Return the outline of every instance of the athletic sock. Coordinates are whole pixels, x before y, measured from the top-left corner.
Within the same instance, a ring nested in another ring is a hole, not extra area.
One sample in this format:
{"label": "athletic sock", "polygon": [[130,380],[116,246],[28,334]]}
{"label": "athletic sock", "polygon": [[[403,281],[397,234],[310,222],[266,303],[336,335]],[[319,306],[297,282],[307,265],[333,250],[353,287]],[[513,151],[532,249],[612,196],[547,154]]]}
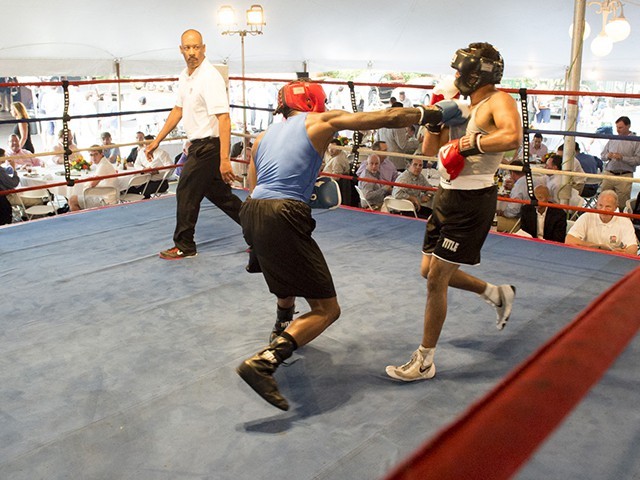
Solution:
{"label": "athletic sock", "polygon": [[484,299],[489,301],[495,305],[500,305],[500,296],[498,287],[492,284],[487,283],[486,289],[480,296]]}
{"label": "athletic sock", "polygon": [[421,345],[420,345],[418,349],[422,355],[424,360],[423,362],[423,366],[428,366],[432,364],[433,362],[436,347],[434,347],[428,348]]}

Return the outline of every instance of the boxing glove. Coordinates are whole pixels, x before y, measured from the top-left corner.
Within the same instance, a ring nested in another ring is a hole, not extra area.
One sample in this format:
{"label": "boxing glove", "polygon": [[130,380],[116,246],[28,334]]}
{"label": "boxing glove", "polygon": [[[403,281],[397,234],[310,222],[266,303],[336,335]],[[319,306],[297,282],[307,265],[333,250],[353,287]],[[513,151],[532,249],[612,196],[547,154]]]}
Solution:
{"label": "boxing glove", "polygon": [[470,115],[470,109],[468,104],[459,100],[443,100],[436,103],[435,106],[442,110],[442,122],[444,125],[451,126],[460,125],[466,122]]}
{"label": "boxing glove", "polygon": [[430,106],[426,107],[424,106],[420,105],[416,108],[420,109],[421,115],[419,120],[419,124],[423,126],[426,125],[437,125],[442,123],[442,109],[435,106]]}
{"label": "boxing glove", "polygon": [[442,125],[451,126],[455,126],[463,124],[469,119],[470,111],[468,104],[459,100],[442,100],[432,105],[440,111],[440,114],[429,108],[419,107],[422,112],[420,123],[422,125],[426,125],[427,130],[432,133],[436,134],[441,133]]}
{"label": "boxing glove", "polygon": [[328,209],[336,209],[341,203],[341,195],[338,183],[330,177],[319,177],[316,181],[309,203],[311,208]]}
{"label": "boxing glove", "polygon": [[249,259],[247,264],[245,268],[248,273],[258,273],[262,272],[259,262],[258,258],[257,257],[251,248],[249,248],[248,251],[249,255]]}
{"label": "boxing glove", "polygon": [[438,152],[438,170],[442,178],[449,181],[453,180],[458,177],[464,166],[464,161],[465,157],[460,153],[459,144],[459,140],[452,140],[440,148]]}

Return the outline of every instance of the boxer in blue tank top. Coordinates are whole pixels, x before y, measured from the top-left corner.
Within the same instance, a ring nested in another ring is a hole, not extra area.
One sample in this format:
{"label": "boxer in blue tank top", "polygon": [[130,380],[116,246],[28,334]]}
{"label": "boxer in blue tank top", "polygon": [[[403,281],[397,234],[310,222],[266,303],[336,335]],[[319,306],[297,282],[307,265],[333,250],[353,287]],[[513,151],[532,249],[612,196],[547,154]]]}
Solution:
{"label": "boxer in blue tank top", "polygon": [[[244,203],[239,214],[244,236],[258,260],[269,289],[277,298],[278,319],[272,333],[271,343],[239,366],[236,371],[260,396],[273,405],[283,410],[290,408],[287,400],[280,394],[274,375],[278,365],[291,356],[295,349],[308,343],[319,335],[339,317],[340,309],[330,272],[320,249],[311,236],[316,225],[308,203],[320,168],[323,154],[336,132],[343,130],[367,130],[385,127],[396,128],[432,121],[443,116],[438,107],[394,108],[376,112],[351,113],[339,110],[325,112],[325,93],[320,85],[304,81],[294,81],[286,85],[279,91],[277,113],[284,114],[285,122],[273,125],[255,140],[248,176],[251,195]],[[295,297],[305,297],[311,310],[293,319]]]}

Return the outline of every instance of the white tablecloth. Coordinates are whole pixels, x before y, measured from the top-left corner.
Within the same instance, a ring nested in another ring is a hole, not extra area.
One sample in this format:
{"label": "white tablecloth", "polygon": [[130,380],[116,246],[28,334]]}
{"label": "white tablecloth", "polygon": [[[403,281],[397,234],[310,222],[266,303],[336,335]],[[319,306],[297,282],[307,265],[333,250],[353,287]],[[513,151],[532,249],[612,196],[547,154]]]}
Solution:
{"label": "white tablecloth", "polygon": [[[31,186],[42,186],[55,183],[66,182],[63,166],[57,166],[55,167],[33,167],[31,173],[23,171],[19,171],[20,180],[20,185],[24,187]],[[73,195],[81,195],[83,191],[91,185],[90,181],[78,183],[71,187],[65,185],[48,188],[53,194],[63,196],[67,198]],[[87,179],[95,173],[89,171],[78,172],[72,170],[71,178],[75,180]],[[118,177],[119,190],[124,190],[128,184],[130,176]]]}

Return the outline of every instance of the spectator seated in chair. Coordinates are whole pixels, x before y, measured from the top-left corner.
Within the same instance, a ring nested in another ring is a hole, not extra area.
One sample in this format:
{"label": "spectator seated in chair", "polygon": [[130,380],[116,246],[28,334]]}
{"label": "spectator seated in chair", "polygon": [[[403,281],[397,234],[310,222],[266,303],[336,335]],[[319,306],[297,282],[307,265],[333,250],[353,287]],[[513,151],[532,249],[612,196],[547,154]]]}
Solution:
{"label": "spectator seated in chair", "polygon": [[[557,242],[564,243],[567,229],[567,215],[564,210],[545,206],[522,205],[521,214],[521,229],[533,237]],[[550,203],[550,194],[548,188],[544,185],[539,185],[534,188],[534,192],[536,199],[540,202]]]}
{"label": "spectator seated in chair", "polygon": [[[392,196],[397,199],[408,199],[413,203],[417,214],[420,218],[428,218],[432,211],[430,206],[433,196],[431,192],[420,189],[413,189],[406,187],[395,186],[392,192]],[[414,158],[403,173],[400,174],[396,180],[397,183],[414,185],[424,187],[430,186],[427,180],[422,174],[423,164],[422,159]]]}
{"label": "spectator seated in chair", "polygon": [[[15,159],[7,160],[7,163],[0,167],[0,190],[9,190],[17,188],[19,185],[20,180],[15,165]],[[0,195],[0,225],[9,224],[11,223],[13,218],[12,205],[8,197],[16,195],[14,194],[8,196]],[[5,150],[0,148],[0,157],[5,157]]]}
{"label": "spectator seated in chair", "polygon": [[[379,210],[384,202],[384,198],[391,193],[392,189],[391,185],[385,185],[377,183],[362,181],[360,181],[358,186],[362,191],[365,198],[374,210]],[[380,157],[376,154],[372,154],[367,159],[365,171],[361,178],[372,178],[377,180],[381,180],[380,163]],[[362,203],[361,208],[367,208],[367,206]]]}
{"label": "spectator seated in chair", "polygon": [[[565,243],[590,248],[636,255],[638,248],[638,242],[632,222],[629,218],[605,214],[586,212],[577,219],[566,236]],[[598,198],[596,209],[612,212],[616,211],[618,207],[618,197],[614,190],[606,190],[601,192]]]}
{"label": "spectator seated in chair", "polygon": [[[394,182],[399,174],[394,163],[386,156],[382,156],[381,154],[377,154],[379,161],[379,168],[378,168],[380,179],[390,182]],[[372,143],[371,150],[378,151],[387,151],[387,147],[386,143],[382,141]],[[365,171],[369,165],[364,160],[358,168],[357,173],[357,177],[365,177]]]}
{"label": "spectator seated in chair", "polygon": [[[91,150],[89,154],[92,162],[96,169],[94,176],[98,177],[118,174],[115,168],[103,154],[102,150]],[[71,211],[75,211],[82,210],[89,207],[84,202],[83,195],[72,195],[69,199],[68,203]],[[116,177],[107,179],[97,180],[89,183],[88,187],[105,186],[111,186],[118,190],[118,182]],[[117,203],[118,199],[117,198],[113,199],[105,199],[105,204],[112,204]],[[99,148],[99,145],[94,145],[90,148]]]}
{"label": "spectator seated in chair", "polygon": [[340,174],[345,175],[349,174],[349,169],[350,167],[349,160],[346,153],[337,147],[342,145],[339,139],[332,139],[329,144],[323,158],[323,165],[320,169],[324,172],[335,174]]}
{"label": "spectator seated in chair", "polygon": [[[173,161],[167,152],[158,147],[153,153],[153,159],[149,160],[144,149],[139,150],[133,169],[139,170],[150,169],[173,165]],[[130,187],[127,193],[132,193],[143,194],[147,200],[154,192],[165,192],[169,189],[168,180],[163,180],[166,170],[166,168],[153,173],[153,174],[147,186],[135,187]],[[152,135],[146,135],[143,140],[152,140],[156,137]]]}
{"label": "spectator seated in chair", "polygon": [[138,142],[137,146],[133,147],[130,152],[126,159],[128,166],[133,167],[134,164],[137,158],[137,156],[140,150],[144,150],[144,143],[145,136],[143,132],[139,131],[136,134],[136,141]]}
{"label": "spectator seated in chair", "polygon": [[27,157],[27,155],[31,155],[33,152],[20,147],[20,142],[19,137],[15,134],[10,134],[8,140],[8,148],[6,152],[6,156],[15,157],[20,157],[15,159],[16,168],[19,170],[23,170],[29,167],[38,167],[43,165],[43,161],[36,157]]}

